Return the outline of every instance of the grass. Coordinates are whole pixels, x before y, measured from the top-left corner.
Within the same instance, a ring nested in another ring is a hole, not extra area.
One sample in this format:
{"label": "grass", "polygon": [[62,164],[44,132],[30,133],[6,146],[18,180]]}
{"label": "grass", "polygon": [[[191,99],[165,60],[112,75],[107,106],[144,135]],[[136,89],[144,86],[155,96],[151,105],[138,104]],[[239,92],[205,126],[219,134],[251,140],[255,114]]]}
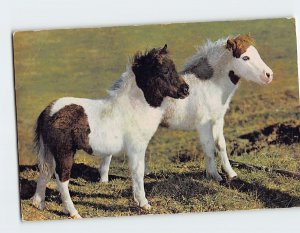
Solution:
{"label": "grass", "polygon": [[[160,47],[167,43],[178,69],[184,64],[185,60],[195,52],[195,46],[201,45],[208,38],[215,40],[222,37],[250,32],[256,40],[256,46],[263,59],[274,71],[274,80],[269,86],[260,86],[243,80],[233,99],[225,119],[225,134],[228,152],[231,159],[246,163],[284,169],[296,172],[300,172],[300,154],[299,137],[289,143],[283,140],[284,136],[288,137],[299,136],[300,117],[298,95],[295,23],[293,19],[273,19],[265,20],[181,24],[86,29],[25,32],[17,32],[14,37],[15,80],[20,174],[20,188],[22,220],[64,219],[68,217],[61,212],[61,202],[54,180],[49,183],[46,196],[47,210],[40,211],[30,205],[29,199],[34,193],[38,171],[35,165],[37,156],[32,152],[33,129],[37,116],[49,102],[63,96],[71,96],[93,98],[100,98],[106,95],[106,91],[125,69],[129,57],[139,50],[155,47]],[[145,180],[146,195],[153,208],[150,213],[138,209],[132,199],[131,181],[125,156],[114,158],[111,165],[110,180],[109,184],[100,184],[97,170],[99,159],[80,152],[76,155],[76,164],[73,169],[70,185],[71,196],[82,217],[113,216],[125,216],[132,215],[239,210],[265,208],[278,208],[300,206],[300,181],[280,175],[257,170],[236,169],[239,179],[221,184],[205,179],[203,152],[198,142],[197,132],[172,131],[160,128],[151,141],[146,153],[147,163],[152,172]],[[261,135],[254,144],[242,135]],[[267,135],[263,134],[265,127],[271,127],[272,133]],[[281,130],[280,125],[283,125],[285,130]]]}

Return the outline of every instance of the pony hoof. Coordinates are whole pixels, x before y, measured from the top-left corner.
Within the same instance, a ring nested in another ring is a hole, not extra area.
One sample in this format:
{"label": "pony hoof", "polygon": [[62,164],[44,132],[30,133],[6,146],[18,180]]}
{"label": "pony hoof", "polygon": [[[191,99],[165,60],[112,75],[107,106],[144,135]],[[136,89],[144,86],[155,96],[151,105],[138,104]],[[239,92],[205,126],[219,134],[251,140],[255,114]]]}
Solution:
{"label": "pony hoof", "polygon": [[229,180],[233,180],[237,179],[237,175],[233,176],[229,176],[228,178]]}
{"label": "pony hoof", "polygon": [[108,183],[108,179],[100,179],[100,182],[103,183]]}
{"label": "pony hoof", "polygon": [[100,174],[100,182],[103,183],[108,183],[109,179],[108,175],[103,175],[101,176]]}
{"label": "pony hoof", "polygon": [[228,175],[228,178],[231,180],[237,178],[237,173],[233,171],[233,172]]}
{"label": "pony hoof", "polygon": [[151,210],[151,205],[147,204],[146,204],[140,208],[142,208],[142,209],[147,211]]}
{"label": "pony hoof", "polygon": [[237,173],[232,169],[231,168],[226,170],[226,168],[225,170],[222,166],[222,172],[226,174],[226,176],[228,179],[229,180],[235,179],[237,177]]}
{"label": "pony hoof", "polygon": [[45,201],[42,201],[38,199],[34,196],[34,197],[31,198],[31,202],[33,206],[40,210],[44,210],[45,208]]}
{"label": "pony hoof", "polygon": [[206,172],[206,175],[208,179],[212,179],[216,181],[220,182],[224,179],[219,175],[221,174],[215,173],[210,173]]}
{"label": "pony hoof", "polygon": [[150,175],[151,173],[151,171],[147,169],[145,169],[144,174],[146,176]]}
{"label": "pony hoof", "polygon": [[69,213],[65,207],[63,207],[62,210],[63,213],[67,215],[69,215]]}
{"label": "pony hoof", "polygon": [[78,213],[69,217],[72,219],[82,219],[82,218]]}

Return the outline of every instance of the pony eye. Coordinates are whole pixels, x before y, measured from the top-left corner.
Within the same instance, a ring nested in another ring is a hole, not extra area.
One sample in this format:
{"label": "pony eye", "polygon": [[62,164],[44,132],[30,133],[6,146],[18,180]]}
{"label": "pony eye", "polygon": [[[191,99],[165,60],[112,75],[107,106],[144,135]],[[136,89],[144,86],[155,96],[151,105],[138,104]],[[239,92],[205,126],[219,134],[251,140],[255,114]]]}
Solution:
{"label": "pony eye", "polygon": [[245,61],[249,60],[251,59],[247,56],[244,56],[242,59]]}

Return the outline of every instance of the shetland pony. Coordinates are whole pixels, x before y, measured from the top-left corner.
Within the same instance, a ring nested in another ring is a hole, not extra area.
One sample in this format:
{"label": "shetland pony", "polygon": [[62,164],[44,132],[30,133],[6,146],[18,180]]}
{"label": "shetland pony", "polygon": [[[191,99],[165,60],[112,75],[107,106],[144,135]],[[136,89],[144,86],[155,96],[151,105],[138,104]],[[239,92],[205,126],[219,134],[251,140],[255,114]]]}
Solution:
{"label": "shetland pony", "polygon": [[44,109],[37,120],[35,143],[37,148],[40,174],[37,183],[36,191],[32,199],[33,205],[40,209],[45,208],[45,190],[48,182],[54,173],[56,178],[58,189],[61,195],[64,212],[68,214],[73,218],[81,218],[71,199],[68,188],[75,152],[81,149],[90,154],[106,157],[124,151],[128,156],[132,175],[134,199],[140,207],[147,210],[151,208],[145,196],[144,185],[144,159],[147,146],[151,138],[157,129],[165,110],[164,98],[168,96],[172,98],[183,99],[189,94],[189,87],[183,79],[177,72],[174,64],[168,55],[167,45],[160,49],[156,48],[144,53],[138,53],[134,56],[133,60],[121,77],[111,88],[108,96],[104,99],[95,100],[69,97],[61,98],[53,102]]}
{"label": "shetland pony", "polygon": [[[197,130],[200,138],[200,142],[205,152],[206,168],[207,177],[219,181],[223,180],[216,168],[215,157],[216,152],[220,155],[222,168],[230,180],[238,175],[232,168],[228,159],[225,140],[223,132],[224,121],[224,117],[232,97],[237,89],[240,78],[255,82],[261,85],[269,84],[273,78],[273,72],[263,61],[253,44],[253,38],[249,35],[238,35],[240,36],[225,39],[221,39],[215,42],[207,41],[207,43],[198,49],[195,55],[188,59],[181,72],[184,79],[190,88],[190,94],[186,99],[175,101],[169,98],[166,101],[166,109],[161,124],[161,126],[171,129],[184,130]],[[108,176],[109,164],[111,157],[104,158],[100,169],[101,181],[108,181]]]}

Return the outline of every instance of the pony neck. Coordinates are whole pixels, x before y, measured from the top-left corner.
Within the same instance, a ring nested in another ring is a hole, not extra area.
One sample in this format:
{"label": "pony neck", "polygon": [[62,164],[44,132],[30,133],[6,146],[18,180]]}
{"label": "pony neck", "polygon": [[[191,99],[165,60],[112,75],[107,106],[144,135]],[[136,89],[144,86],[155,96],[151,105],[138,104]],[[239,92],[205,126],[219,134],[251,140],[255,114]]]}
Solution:
{"label": "pony neck", "polygon": [[117,81],[113,84],[109,90],[108,89],[109,98],[118,98],[125,95],[128,95],[134,87],[135,86],[136,86],[135,80],[135,76],[132,70],[130,65],[128,65],[126,70]]}
{"label": "pony neck", "polygon": [[188,69],[193,66],[197,65],[199,60],[203,59],[207,60],[210,66],[213,70],[212,77],[205,80],[200,79],[192,73],[186,75],[188,81],[192,82],[190,86],[195,86],[208,84],[205,88],[208,88],[218,92],[221,96],[222,104],[228,103],[238,86],[239,85],[234,85],[229,76],[230,66],[233,58],[231,52],[225,46],[227,39],[222,39],[215,42],[208,41],[205,45],[199,48],[197,53],[193,56],[188,61],[184,67],[184,69]]}
{"label": "pony neck", "polygon": [[233,58],[231,52],[232,51],[229,51],[225,48],[220,48],[224,50],[224,53],[219,58],[213,67],[215,72],[211,81],[222,90],[222,103],[225,104],[229,104],[229,102],[234,94],[239,85],[239,83],[234,83],[231,79],[229,75],[230,69],[231,71],[230,65]]}
{"label": "pony neck", "polygon": [[210,53],[207,54],[210,64],[213,68],[214,72],[212,80],[217,79],[221,79],[219,78],[225,79],[230,81],[228,74],[229,74],[230,68],[230,64],[232,61],[233,57],[231,51],[225,48],[225,41],[224,43],[216,45],[216,48],[212,49]]}
{"label": "pony neck", "polygon": [[164,108],[162,107],[163,106],[154,108],[149,105],[144,96],[144,94],[142,90],[137,86],[136,82],[136,78],[131,68],[132,67],[128,65],[126,71],[121,75],[120,79],[116,81],[108,91],[109,94],[107,98],[112,101],[115,102],[120,102],[124,103],[124,101],[134,108],[144,109],[146,111],[154,109],[161,111]]}
{"label": "pony neck", "polygon": [[230,65],[233,59],[232,52],[225,48],[225,46],[226,40],[223,40],[223,43],[218,43],[216,44],[216,48],[212,48],[210,53],[206,54],[214,71],[213,76],[211,79],[211,81],[219,85],[222,89],[226,89],[227,92],[234,92],[238,86],[238,83],[232,81],[228,73],[232,70],[231,69]]}

